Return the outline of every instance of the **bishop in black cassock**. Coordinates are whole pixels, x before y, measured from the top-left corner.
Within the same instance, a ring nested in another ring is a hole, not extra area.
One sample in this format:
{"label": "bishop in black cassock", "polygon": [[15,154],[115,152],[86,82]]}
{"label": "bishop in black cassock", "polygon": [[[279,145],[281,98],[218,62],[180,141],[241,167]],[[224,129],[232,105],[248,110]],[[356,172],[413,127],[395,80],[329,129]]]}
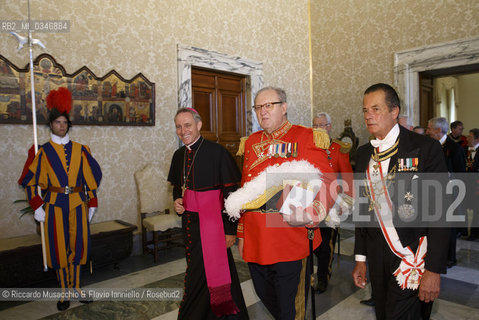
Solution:
{"label": "bishop in black cassock", "polygon": [[[231,278],[231,295],[236,307],[236,314],[225,314],[218,316],[214,309],[213,296],[205,270],[204,247],[202,243],[206,233],[212,232],[214,228],[223,234],[222,240],[226,242],[225,235],[236,235],[237,223],[230,220],[226,214],[220,212],[221,217],[218,225],[209,223],[208,230],[201,231],[201,227],[206,228],[199,222],[202,216],[198,212],[192,211],[185,205],[185,210],[182,214],[182,226],[186,251],[187,267],[185,278],[184,294],[177,319],[248,319],[247,311],[236,270],[234,260],[230,248],[227,248],[227,264],[229,268],[228,272]],[[241,178],[241,174],[233,158],[227,150],[219,144],[206,140],[203,136],[198,136],[197,140],[190,145],[183,146],[176,151],[173,156],[168,177],[168,181],[173,185],[173,200],[186,199],[185,195],[189,193],[197,195],[201,204],[202,194],[206,195],[210,192],[220,191],[220,200],[222,209],[225,197],[238,188]],[[220,295],[229,294],[229,288],[224,292],[220,291]],[[178,127],[177,123],[177,134],[184,141]],[[190,118],[188,113],[185,117]]]}

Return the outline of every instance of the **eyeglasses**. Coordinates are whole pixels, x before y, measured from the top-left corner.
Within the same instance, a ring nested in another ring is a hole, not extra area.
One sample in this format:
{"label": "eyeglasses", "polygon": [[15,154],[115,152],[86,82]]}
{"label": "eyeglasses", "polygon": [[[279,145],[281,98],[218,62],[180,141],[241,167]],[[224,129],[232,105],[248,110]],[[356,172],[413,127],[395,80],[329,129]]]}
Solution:
{"label": "eyeglasses", "polygon": [[260,105],[255,105],[252,107],[255,112],[260,112],[263,107],[266,111],[271,111],[274,107],[274,105],[278,104],[282,104],[283,102],[279,101],[281,102],[271,102]]}
{"label": "eyeglasses", "polygon": [[330,125],[330,123],[325,123],[327,124],[315,124],[314,123],[313,128],[324,128]]}

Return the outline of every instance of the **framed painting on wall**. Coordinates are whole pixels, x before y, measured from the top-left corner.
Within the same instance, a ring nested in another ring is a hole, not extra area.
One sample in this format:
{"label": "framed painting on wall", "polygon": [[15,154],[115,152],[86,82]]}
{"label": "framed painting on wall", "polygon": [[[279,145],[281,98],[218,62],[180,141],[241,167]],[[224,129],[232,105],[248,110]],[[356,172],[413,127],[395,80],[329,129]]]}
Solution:
{"label": "framed painting on wall", "polygon": [[[155,84],[150,82],[146,77],[139,73],[130,80],[126,80],[114,70],[99,78],[85,66],[72,74],[66,73],[64,68],[56,62],[54,58],[47,54],[41,54],[33,61],[34,69],[35,95],[37,123],[47,123],[48,113],[45,103],[46,97],[50,91],[59,87],[67,87],[72,93],[72,109],[70,113],[70,119],[73,124],[94,125],[151,126],[155,125]],[[32,123],[31,91],[29,65],[19,68],[11,63],[8,59],[0,55],[0,123],[17,124],[28,124]]]}

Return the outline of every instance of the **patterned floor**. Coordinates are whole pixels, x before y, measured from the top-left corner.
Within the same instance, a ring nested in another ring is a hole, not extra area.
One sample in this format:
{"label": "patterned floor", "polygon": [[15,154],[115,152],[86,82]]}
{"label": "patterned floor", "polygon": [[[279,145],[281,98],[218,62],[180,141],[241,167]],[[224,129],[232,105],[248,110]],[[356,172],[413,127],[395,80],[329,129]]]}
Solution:
{"label": "patterned floor", "polygon": [[[176,319],[179,301],[99,301],[86,305],[74,301],[68,311],[58,312],[54,301],[38,301],[25,303],[15,302],[0,302],[0,319],[157,319]],[[95,271],[93,275],[84,275],[83,282],[85,288],[182,288],[185,266],[183,248],[174,248],[163,253],[159,264],[154,265],[151,256],[133,256],[120,263],[118,268],[106,267]],[[440,299],[435,302],[432,318],[436,320],[445,319],[479,319],[479,241],[472,242],[458,239],[457,248],[458,264],[452,268],[442,278]],[[374,319],[374,313],[372,308],[360,304],[359,301],[370,296],[370,287],[361,290],[354,287],[351,278],[351,274],[354,263],[353,258],[353,231],[348,227],[341,229],[341,256],[336,255],[333,264],[333,272],[328,289],[324,294],[315,294],[316,319],[365,319]],[[234,249],[236,264],[251,319],[273,319],[254,293],[247,266],[236,254],[236,249]],[[55,287],[55,283],[41,285],[45,287]],[[312,319],[309,305],[307,319]]]}

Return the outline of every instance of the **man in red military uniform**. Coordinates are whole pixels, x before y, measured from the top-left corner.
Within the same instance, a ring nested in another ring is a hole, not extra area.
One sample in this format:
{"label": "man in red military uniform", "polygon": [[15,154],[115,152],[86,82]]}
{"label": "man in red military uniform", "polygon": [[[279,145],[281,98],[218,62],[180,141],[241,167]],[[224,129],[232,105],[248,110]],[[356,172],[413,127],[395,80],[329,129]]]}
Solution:
{"label": "man in red military uniform", "polygon": [[[339,211],[345,210],[350,211],[352,203],[353,177],[352,168],[349,159],[349,152],[351,145],[335,139],[331,139],[331,143],[327,152],[329,165],[338,178],[341,178],[343,182],[341,186],[342,191],[340,197],[336,198],[338,202]],[[335,243],[339,231],[335,228],[339,225],[339,221],[332,221],[330,220],[320,227],[321,236],[322,240],[321,244],[314,252],[318,259],[317,278],[317,282],[314,289],[320,293],[326,291],[331,274]],[[332,128],[331,121],[331,117],[326,112],[320,112],[313,118],[313,128],[320,128],[326,130],[329,134]],[[346,212],[339,212],[339,214],[346,214]]]}
{"label": "man in red military uniform", "polygon": [[[287,106],[285,90],[272,87],[265,87],[256,94],[254,109],[263,130],[252,134],[246,139],[242,139],[239,154],[244,154],[242,188],[229,196],[224,206],[230,216],[239,219],[237,235],[239,239],[238,247],[241,255],[248,264],[256,292],[266,307],[276,319],[285,319],[304,318],[305,308],[305,291],[307,280],[306,261],[309,254],[308,231],[304,226],[294,228],[284,221],[289,220],[292,225],[296,213],[305,218],[304,224],[313,221],[315,225],[326,216],[329,200],[327,188],[332,170],[329,166],[326,151],[329,145],[329,138],[325,131],[293,125],[286,119]],[[318,195],[303,207],[299,204],[291,208],[293,213],[289,218],[278,211],[283,200],[288,198],[283,192],[282,181],[290,179],[300,179],[305,172],[310,179],[316,179],[323,182],[315,186],[319,188]],[[317,247],[321,240],[319,230],[314,231],[313,248]]]}

